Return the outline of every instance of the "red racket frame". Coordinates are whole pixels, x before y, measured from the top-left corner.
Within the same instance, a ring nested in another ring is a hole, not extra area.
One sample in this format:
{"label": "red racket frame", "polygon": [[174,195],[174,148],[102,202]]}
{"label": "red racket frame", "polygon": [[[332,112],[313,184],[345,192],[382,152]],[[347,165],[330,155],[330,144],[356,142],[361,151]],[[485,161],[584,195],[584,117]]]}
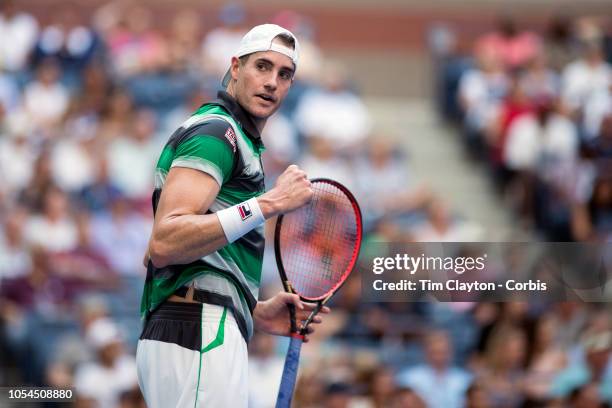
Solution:
{"label": "red racket frame", "polygon": [[363,232],[362,221],[362,216],[360,208],[353,194],[343,185],[337,181],[325,178],[316,178],[311,180],[311,184],[324,183],[334,186],[343,192],[349,200],[353,208],[355,214],[357,235],[352,256],[341,278],[331,289],[321,296],[315,297],[304,297],[291,286],[291,282],[287,277],[283,263],[280,245],[280,236],[283,223],[284,214],[280,215],[277,220],[275,229],[274,246],[276,263],[278,267],[280,276],[286,291],[298,294],[302,300],[309,302],[319,302],[326,301],[332,295],[342,286],[357,263],[361,245]]}

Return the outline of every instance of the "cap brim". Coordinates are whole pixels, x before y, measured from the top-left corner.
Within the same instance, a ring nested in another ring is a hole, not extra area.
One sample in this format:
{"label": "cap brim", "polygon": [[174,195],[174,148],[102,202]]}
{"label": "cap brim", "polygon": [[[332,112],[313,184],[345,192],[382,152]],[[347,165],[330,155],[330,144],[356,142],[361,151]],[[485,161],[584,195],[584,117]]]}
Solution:
{"label": "cap brim", "polygon": [[227,88],[228,85],[231,79],[231,76],[230,69],[228,69],[223,78],[221,83],[223,88]]}

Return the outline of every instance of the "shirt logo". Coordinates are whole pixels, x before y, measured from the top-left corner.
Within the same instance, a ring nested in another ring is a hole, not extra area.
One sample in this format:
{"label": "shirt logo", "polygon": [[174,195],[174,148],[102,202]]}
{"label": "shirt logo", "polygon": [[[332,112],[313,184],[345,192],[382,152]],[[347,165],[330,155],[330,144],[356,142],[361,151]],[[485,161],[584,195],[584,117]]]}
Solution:
{"label": "shirt logo", "polygon": [[238,204],[238,209],[240,216],[242,220],[243,221],[249,218],[252,214],[250,207],[247,203],[243,203],[239,205]]}
{"label": "shirt logo", "polygon": [[232,146],[233,153],[235,153],[237,148],[237,143],[236,136],[232,128],[233,127],[228,127],[228,128],[225,133],[225,138],[229,141]]}

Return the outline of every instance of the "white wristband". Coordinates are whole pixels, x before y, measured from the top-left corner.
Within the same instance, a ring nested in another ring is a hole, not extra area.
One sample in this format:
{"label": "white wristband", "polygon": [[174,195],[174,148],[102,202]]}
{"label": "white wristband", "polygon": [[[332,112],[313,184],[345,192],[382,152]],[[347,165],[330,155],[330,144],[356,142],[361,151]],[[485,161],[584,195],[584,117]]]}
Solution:
{"label": "white wristband", "polygon": [[215,212],[220,222],[226,237],[230,244],[261,224],[266,221],[264,217],[256,198],[251,199],[223,210]]}

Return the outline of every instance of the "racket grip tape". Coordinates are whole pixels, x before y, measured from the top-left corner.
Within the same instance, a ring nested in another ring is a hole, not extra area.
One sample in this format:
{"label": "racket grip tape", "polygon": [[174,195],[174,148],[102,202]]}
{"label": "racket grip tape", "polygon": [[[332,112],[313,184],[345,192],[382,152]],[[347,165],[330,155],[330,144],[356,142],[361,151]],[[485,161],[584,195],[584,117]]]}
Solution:
{"label": "racket grip tape", "polygon": [[292,336],[290,342],[286,358],[277,399],[276,408],[290,408],[296,381],[301,348],[303,341],[303,336]]}

